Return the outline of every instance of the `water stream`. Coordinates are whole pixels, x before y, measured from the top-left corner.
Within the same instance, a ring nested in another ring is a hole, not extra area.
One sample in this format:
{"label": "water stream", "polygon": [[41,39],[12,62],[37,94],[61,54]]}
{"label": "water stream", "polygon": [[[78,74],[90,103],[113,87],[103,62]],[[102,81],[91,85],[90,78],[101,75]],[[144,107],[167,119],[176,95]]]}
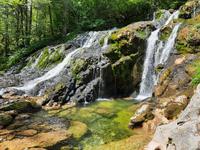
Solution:
{"label": "water stream", "polygon": [[[157,78],[158,77],[155,72],[155,68],[160,64],[165,64],[169,57],[171,52],[173,51],[175,42],[177,35],[178,30],[181,24],[177,24],[174,28],[169,38],[166,43],[164,43],[160,40],[159,39],[159,35],[161,28],[162,28],[167,25],[173,20],[178,18],[179,14],[179,11],[176,11],[172,14],[171,14],[165,22],[160,22],[158,27],[157,30],[153,31],[147,41],[147,46],[145,59],[144,64],[143,72],[142,77],[142,81],[140,85],[140,89],[139,94],[136,98],[138,100],[143,100],[147,98],[152,96],[154,85],[156,84]],[[169,13],[167,12],[166,12],[167,14]],[[154,21],[156,21],[155,18]],[[169,15],[164,15],[167,16]]]}
{"label": "water stream", "polygon": [[48,80],[59,75],[62,70],[63,70],[65,66],[70,65],[71,59],[72,61],[73,56],[80,52],[83,48],[87,48],[92,46],[96,41],[98,37],[98,32],[91,32],[90,31],[89,36],[85,43],[79,48],[78,48],[75,50],[71,52],[65,57],[63,61],[52,69],[50,70],[42,76],[40,77],[27,82],[27,83],[23,84],[25,85],[21,87],[13,87],[14,89],[21,90],[27,92],[31,90],[38,85],[38,84]]}

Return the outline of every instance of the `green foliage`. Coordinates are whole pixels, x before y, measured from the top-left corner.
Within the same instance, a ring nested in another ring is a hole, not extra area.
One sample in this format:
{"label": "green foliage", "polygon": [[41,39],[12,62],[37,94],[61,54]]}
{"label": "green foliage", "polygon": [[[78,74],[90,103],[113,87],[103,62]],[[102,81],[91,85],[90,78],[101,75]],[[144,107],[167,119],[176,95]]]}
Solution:
{"label": "green foliage", "polygon": [[197,69],[195,75],[193,76],[192,83],[193,85],[197,85],[200,84],[200,63],[197,67]]}
{"label": "green foliage", "polygon": [[87,70],[88,65],[87,61],[86,61],[83,59],[76,59],[72,62],[71,67],[71,71],[74,78],[79,82],[81,82],[82,79],[80,75],[79,74],[80,72],[85,70],[86,68]]}
{"label": "green foliage", "polygon": [[[176,8],[186,0],[148,0],[125,0],[127,1],[119,0],[49,0],[0,0],[0,55],[1,59],[0,70],[8,69],[13,65],[24,59],[34,52],[44,47],[57,37],[59,40],[64,41],[70,38],[74,37],[75,33],[91,30],[103,30],[114,27],[120,27],[136,21],[149,19],[153,12],[157,8]],[[143,32],[138,32],[141,37],[145,36]]]}

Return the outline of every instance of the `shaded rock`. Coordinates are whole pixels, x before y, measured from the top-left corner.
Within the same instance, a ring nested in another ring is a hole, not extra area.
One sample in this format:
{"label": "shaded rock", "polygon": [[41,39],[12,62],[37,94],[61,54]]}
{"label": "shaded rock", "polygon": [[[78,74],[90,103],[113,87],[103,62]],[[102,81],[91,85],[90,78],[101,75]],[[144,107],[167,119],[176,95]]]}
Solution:
{"label": "shaded rock", "polygon": [[1,113],[0,116],[0,126],[4,126],[3,127],[8,125],[12,123],[13,119],[13,117],[12,116],[7,114]]}
{"label": "shaded rock", "polygon": [[35,109],[34,108],[31,102],[25,101],[15,101],[10,103],[9,103],[2,106],[0,106],[0,111],[9,111],[14,110],[18,112],[19,113],[27,112],[31,112]]}
{"label": "shaded rock", "polygon": [[[163,70],[160,74],[159,79],[154,91],[155,95],[158,99],[161,98],[175,96],[179,97],[177,96],[185,95],[188,97],[192,95],[193,93],[193,87],[191,83],[192,77],[195,71],[194,69],[190,69],[189,71],[190,66],[198,60],[198,56],[190,54],[183,56],[176,56],[176,57],[171,65],[167,68]],[[177,59],[182,60],[177,63]],[[194,70],[194,72],[191,71]]]}
{"label": "shaded rock", "polygon": [[25,120],[30,118],[30,115],[26,114],[19,114],[16,118],[15,116],[15,120],[21,121],[19,120]]}

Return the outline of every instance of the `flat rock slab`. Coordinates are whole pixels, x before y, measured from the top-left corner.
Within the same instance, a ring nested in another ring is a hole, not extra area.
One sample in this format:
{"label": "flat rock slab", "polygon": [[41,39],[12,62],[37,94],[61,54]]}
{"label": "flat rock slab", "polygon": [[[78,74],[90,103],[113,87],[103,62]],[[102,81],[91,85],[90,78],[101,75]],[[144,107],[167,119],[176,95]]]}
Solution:
{"label": "flat rock slab", "polygon": [[60,130],[58,131],[52,131],[44,133],[40,133],[36,135],[33,136],[20,139],[14,139],[10,141],[7,141],[0,143],[0,149],[3,150],[9,149],[10,150],[23,150],[27,148],[32,148],[37,147],[41,148],[50,147],[54,145],[55,145],[60,142],[71,138],[71,134],[65,130]]}

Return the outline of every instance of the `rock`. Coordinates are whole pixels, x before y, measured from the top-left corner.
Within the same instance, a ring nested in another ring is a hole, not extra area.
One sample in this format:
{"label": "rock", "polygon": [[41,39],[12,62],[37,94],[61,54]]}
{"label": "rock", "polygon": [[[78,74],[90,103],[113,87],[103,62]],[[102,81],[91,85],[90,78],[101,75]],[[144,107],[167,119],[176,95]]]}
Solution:
{"label": "rock", "polygon": [[25,130],[17,132],[17,135],[20,136],[33,136],[37,134],[38,132],[36,130],[30,129],[29,130]]}
{"label": "rock", "polygon": [[62,130],[58,131],[51,131],[43,133],[39,133],[35,135],[29,137],[29,136],[25,138],[16,138],[9,141],[7,141],[1,142],[0,147],[0,149],[19,150],[23,150],[27,148],[33,148],[37,147],[42,148],[47,148],[52,147],[60,142],[68,140],[71,138],[71,134],[69,133],[65,130]]}
{"label": "rock", "polygon": [[148,120],[152,120],[154,118],[153,111],[152,113],[153,109],[152,104],[148,103],[147,104],[143,104],[136,112],[134,116],[131,118],[131,123],[130,121],[129,127],[132,128],[141,127],[144,122]]}
{"label": "rock", "polygon": [[167,119],[171,120],[177,117],[181,112],[182,111],[183,111],[186,106],[186,104],[178,103],[169,103],[164,110],[164,115]]}
{"label": "rock", "polygon": [[200,34],[198,25],[200,21],[200,15],[199,15],[194,18],[188,20],[180,30],[177,37],[176,48],[179,53],[195,53],[199,52],[200,40]]}
{"label": "rock", "polygon": [[16,118],[15,116],[15,120],[20,121],[21,120],[25,120],[30,118],[30,115],[26,114],[19,114]]}
{"label": "rock", "polygon": [[110,76],[113,76],[113,79],[109,79],[115,83],[110,84],[113,85],[113,89],[115,90],[115,93],[114,93],[116,97],[121,97],[128,96],[130,95],[132,91],[136,90],[141,80],[142,67],[141,63],[143,60],[144,53],[146,46],[146,40],[150,34],[152,30],[156,29],[155,28],[152,22],[142,22],[134,23],[116,31],[112,33],[111,37],[109,39],[110,47],[102,54],[110,60],[112,69],[112,73],[110,73]]}
{"label": "rock", "polygon": [[[193,93],[193,86],[191,85],[191,81],[193,76],[196,71],[196,69],[192,69],[195,67],[192,67],[199,58],[197,55],[189,54],[188,54],[184,56],[176,56],[170,65],[161,72],[159,78],[157,85],[155,87],[154,91],[155,95],[158,99],[163,98],[168,98],[172,96],[178,97],[184,95],[187,97],[191,96]],[[179,63],[177,62],[178,60],[179,62]]]}
{"label": "rock", "polygon": [[190,102],[186,108],[181,114],[177,120],[170,123],[166,125],[163,125],[157,128],[156,132],[153,139],[149,144],[147,148],[147,150],[155,150],[156,148],[162,150],[173,150],[173,148],[180,150],[199,149],[199,142],[200,138],[199,131],[200,117],[199,119],[200,99],[200,86],[199,84],[195,93]]}
{"label": "rock", "polygon": [[13,117],[12,116],[7,114],[1,113],[0,116],[0,126],[7,126],[12,123],[13,119]]}
{"label": "rock", "polygon": [[0,111],[10,111],[14,110],[18,112],[19,113],[27,112],[31,112],[35,110],[31,102],[25,101],[12,101],[14,102],[9,102],[9,103],[2,106],[0,106]]}
{"label": "rock", "polygon": [[187,2],[186,1],[185,5],[181,6],[180,10],[180,14],[179,17],[181,18],[188,19],[192,17],[196,17],[194,16],[200,14],[200,4],[199,0],[192,0]]}

